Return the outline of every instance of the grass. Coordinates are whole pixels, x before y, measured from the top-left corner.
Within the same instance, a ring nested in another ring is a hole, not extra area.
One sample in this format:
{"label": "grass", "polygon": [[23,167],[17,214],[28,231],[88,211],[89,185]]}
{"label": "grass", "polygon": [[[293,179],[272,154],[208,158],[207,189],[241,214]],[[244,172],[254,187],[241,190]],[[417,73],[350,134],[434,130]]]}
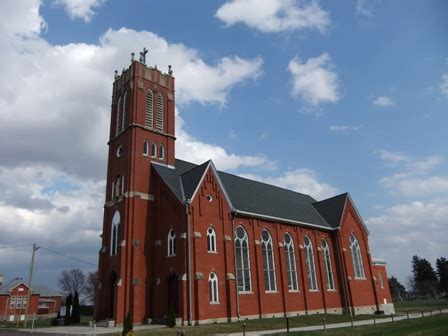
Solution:
{"label": "grass", "polygon": [[407,335],[411,336],[444,336],[448,335],[448,314],[443,314],[430,317],[421,318],[408,321],[402,321],[393,323],[381,324],[374,326],[363,326],[352,328],[341,328],[324,331],[306,332],[300,331],[302,332],[281,333],[275,335],[286,335],[315,336],[319,335],[352,336],[358,335],[369,336],[403,336]]}
{"label": "grass", "polygon": [[[51,320],[53,319],[36,319],[34,322],[34,328],[45,328],[52,327]],[[85,316],[81,316],[81,322],[78,324],[73,324],[76,325],[87,326],[92,319],[92,317]],[[15,322],[7,322],[2,324],[5,328],[12,329],[16,329],[17,327],[17,321]],[[31,329],[32,325],[32,319],[28,320],[26,329]],[[23,321],[20,321],[18,329],[23,329]]]}
{"label": "grass", "polygon": [[406,311],[413,312],[427,311],[429,310],[438,311],[440,306],[441,309],[448,309],[448,300],[446,299],[435,300],[420,300],[404,301],[400,301],[394,302],[395,308],[397,314],[405,314]]}

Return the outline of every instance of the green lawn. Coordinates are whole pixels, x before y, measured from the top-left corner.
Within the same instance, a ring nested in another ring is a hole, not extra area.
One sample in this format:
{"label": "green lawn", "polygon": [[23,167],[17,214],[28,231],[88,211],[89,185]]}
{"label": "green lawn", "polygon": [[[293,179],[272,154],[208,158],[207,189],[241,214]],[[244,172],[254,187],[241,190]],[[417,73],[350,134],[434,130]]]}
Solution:
{"label": "green lawn", "polygon": [[428,311],[431,309],[434,311],[438,311],[440,306],[443,310],[448,308],[448,299],[442,299],[440,300],[420,300],[404,301],[400,301],[394,302],[395,307],[397,314],[405,314],[407,309],[410,312],[414,312],[423,310],[424,311]]}
{"label": "green lawn", "polygon": [[[44,328],[51,327],[51,319],[36,319],[34,322],[34,328]],[[91,317],[82,316],[81,319],[81,323],[76,325],[88,325],[90,320],[93,318]],[[9,328],[11,329],[16,328],[17,324],[17,322],[6,322],[8,323],[3,323],[3,324],[5,328]],[[28,320],[27,325],[27,329],[31,329],[32,325],[32,320]],[[22,320],[19,324],[19,328],[24,328],[23,326],[23,322]]]}
{"label": "green lawn", "polygon": [[374,326],[367,326],[351,328],[341,328],[332,330],[311,332],[302,332],[275,334],[278,335],[296,335],[305,336],[328,335],[351,336],[363,335],[364,336],[403,336],[407,335],[411,336],[444,336],[448,335],[448,314],[443,314],[430,317],[421,318],[408,321],[402,321],[393,323],[381,324]]}

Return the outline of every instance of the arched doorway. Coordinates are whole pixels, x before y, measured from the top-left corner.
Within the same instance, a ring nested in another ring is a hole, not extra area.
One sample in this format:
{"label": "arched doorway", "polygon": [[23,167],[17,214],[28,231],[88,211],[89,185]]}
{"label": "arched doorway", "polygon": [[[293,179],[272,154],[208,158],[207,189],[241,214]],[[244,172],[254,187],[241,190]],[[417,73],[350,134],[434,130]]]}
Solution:
{"label": "arched doorway", "polygon": [[168,296],[168,303],[167,310],[169,310],[170,306],[173,308],[175,314],[179,314],[179,293],[178,280],[178,276],[174,273],[170,273],[168,276],[167,280]]}
{"label": "arched doorway", "polygon": [[114,271],[112,271],[109,278],[109,299],[108,316],[109,320],[114,318],[114,311],[116,298],[115,297],[115,290],[117,279],[117,273]]}

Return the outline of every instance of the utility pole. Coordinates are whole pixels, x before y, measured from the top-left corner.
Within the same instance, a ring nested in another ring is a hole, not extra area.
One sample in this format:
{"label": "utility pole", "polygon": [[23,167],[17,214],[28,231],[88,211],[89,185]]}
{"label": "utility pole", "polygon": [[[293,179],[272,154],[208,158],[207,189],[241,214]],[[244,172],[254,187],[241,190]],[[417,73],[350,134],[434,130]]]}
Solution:
{"label": "utility pole", "polygon": [[30,267],[30,271],[28,289],[27,302],[26,307],[24,323],[24,324],[25,329],[27,325],[28,313],[31,299],[32,285],[32,279],[34,268],[35,252],[41,247],[39,247],[35,244],[33,244],[32,255],[31,263]]}

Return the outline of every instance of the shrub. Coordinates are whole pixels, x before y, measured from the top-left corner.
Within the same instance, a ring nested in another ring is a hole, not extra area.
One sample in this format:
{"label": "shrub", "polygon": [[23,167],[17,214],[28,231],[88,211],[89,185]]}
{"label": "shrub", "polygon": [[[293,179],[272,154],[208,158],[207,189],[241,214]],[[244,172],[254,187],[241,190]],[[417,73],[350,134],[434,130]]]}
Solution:
{"label": "shrub", "polygon": [[171,304],[170,304],[166,320],[166,325],[171,328],[175,327],[176,323],[176,316],[174,312],[174,310]]}
{"label": "shrub", "polygon": [[133,331],[132,333],[133,328],[132,321],[131,317],[130,312],[128,312],[124,321],[122,335],[125,336],[129,335],[133,335]]}

